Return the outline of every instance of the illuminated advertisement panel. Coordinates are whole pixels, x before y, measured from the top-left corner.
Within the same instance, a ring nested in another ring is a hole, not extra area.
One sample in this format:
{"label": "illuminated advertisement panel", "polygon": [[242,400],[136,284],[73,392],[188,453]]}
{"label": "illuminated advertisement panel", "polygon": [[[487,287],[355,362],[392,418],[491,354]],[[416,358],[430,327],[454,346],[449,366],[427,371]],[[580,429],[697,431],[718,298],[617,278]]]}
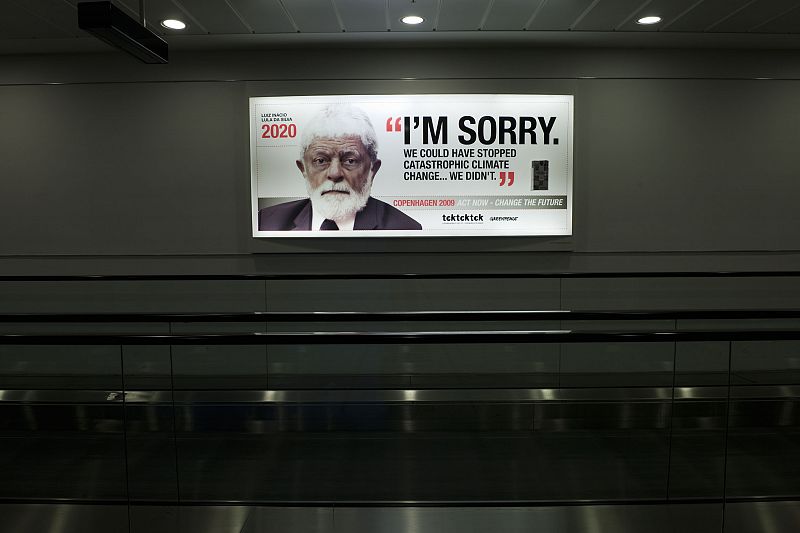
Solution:
{"label": "illuminated advertisement panel", "polygon": [[572,234],[572,182],[573,96],[567,95],[410,95],[250,97],[250,134],[253,237],[401,237],[468,236],[564,236]]}

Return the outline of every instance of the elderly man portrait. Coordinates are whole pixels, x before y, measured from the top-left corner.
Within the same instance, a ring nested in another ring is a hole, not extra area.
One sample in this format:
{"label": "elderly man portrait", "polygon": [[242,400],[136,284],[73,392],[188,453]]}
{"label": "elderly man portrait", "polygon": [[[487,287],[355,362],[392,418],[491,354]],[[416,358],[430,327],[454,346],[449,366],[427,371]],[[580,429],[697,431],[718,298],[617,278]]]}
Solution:
{"label": "elderly man portrait", "polygon": [[301,158],[295,162],[304,179],[309,198],[280,204],[260,209],[258,226],[260,231],[322,230],[421,230],[421,224],[399,210],[370,196],[373,182],[382,162],[378,159],[376,134],[371,122],[363,110],[347,104],[329,105],[312,118],[301,133]]}

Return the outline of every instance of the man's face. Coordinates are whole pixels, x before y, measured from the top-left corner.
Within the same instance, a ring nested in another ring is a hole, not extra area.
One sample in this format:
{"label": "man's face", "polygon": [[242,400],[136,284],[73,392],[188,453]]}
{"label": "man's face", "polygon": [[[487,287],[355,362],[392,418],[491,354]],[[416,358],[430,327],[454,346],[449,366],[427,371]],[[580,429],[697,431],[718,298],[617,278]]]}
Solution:
{"label": "man's face", "polygon": [[360,138],[353,136],[331,138],[318,138],[311,143],[305,152],[302,160],[298,160],[296,164],[306,179],[309,195],[317,208],[321,208],[327,217],[334,220],[353,215],[364,207],[369,196],[373,177],[380,167],[380,160],[373,161]]}
{"label": "man's face", "polygon": [[[302,161],[297,162],[298,167],[310,183],[311,187],[315,189],[329,182],[342,185],[361,193],[371,180],[371,176],[377,169],[372,170],[373,164],[366,148],[359,137],[339,137],[337,138],[325,138],[315,139],[306,150]],[[343,194],[340,192],[333,192],[329,194]],[[343,186],[335,189],[344,189]]]}

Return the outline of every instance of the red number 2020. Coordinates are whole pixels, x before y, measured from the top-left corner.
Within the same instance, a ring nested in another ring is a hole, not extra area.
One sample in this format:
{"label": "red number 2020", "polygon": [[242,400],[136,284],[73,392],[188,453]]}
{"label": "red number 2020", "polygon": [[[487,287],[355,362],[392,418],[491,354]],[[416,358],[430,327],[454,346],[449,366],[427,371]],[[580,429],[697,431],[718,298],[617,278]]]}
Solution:
{"label": "red number 2020", "polygon": [[297,129],[295,124],[262,124],[262,138],[292,138],[296,137]]}

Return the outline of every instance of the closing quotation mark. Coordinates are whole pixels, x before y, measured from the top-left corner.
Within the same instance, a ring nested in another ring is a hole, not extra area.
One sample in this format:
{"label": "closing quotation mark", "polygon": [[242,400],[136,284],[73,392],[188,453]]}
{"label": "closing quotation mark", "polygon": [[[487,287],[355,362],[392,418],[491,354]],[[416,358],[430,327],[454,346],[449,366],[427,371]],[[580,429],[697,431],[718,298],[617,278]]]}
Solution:
{"label": "closing quotation mark", "polygon": [[500,175],[500,179],[499,186],[503,186],[505,185],[509,186],[513,185],[514,181],[514,172],[512,171],[506,172],[501,170]]}

